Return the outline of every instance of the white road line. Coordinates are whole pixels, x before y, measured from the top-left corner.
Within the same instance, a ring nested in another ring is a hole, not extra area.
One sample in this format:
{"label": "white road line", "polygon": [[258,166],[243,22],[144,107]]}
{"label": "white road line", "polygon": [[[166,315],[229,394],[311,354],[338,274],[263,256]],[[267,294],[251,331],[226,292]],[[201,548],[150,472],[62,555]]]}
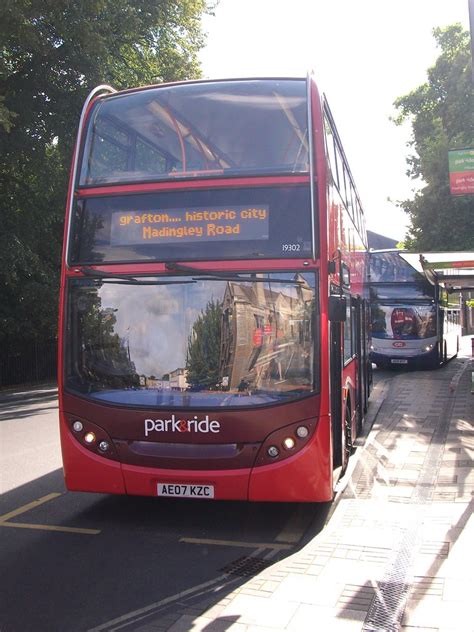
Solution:
{"label": "white road line", "polygon": [[185,537],[183,537],[178,541],[186,543],[202,545],[211,545],[235,547],[246,548],[253,548],[258,547],[263,549],[288,550],[293,548],[293,545],[287,544],[271,543],[234,541],[214,539],[208,539]]}
{"label": "white road line", "polygon": [[[88,630],[87,632],[114,632],[143,619],[164,607],[176,601],[193,596],[196,597],[202,594],[208,594],[210,588],[214,587],[215,592],[223,587],[242,579],[240,578],[229,578],[228,574],[223,574],[213,579],[171,596],[129,613]],[[258,557],[264,550],[258,549],[249,557]],[[268,559],[274,555],[275,551],[270,551],[264,557]]]}

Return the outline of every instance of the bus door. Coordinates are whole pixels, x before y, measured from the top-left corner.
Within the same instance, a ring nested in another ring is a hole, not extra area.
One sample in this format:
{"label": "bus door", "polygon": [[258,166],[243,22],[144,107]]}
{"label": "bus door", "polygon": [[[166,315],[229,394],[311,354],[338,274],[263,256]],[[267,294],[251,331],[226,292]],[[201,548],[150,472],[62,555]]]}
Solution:
{"label": "bus door", "polygon": [[331,295],[329,309],[330,331],[330,386],[331,426],[333,449],[333,469],[343,466],[343,438],[342,433],[344,420],[342,418],[343,366],[342,331],[343,323],[346,317],[346,301],[345,297],[338,295]]}
{"label": "bus door", "polygon": [[355,350],[357,366],[357,370],[356,377],[357,381],[356,386],[356,402],[355,404],[356,410],[357,433],[360,429],[362,424],[363,415],[366,410],[366,373],[367,351],[365,343],[366,332],[365,329],[365,313],[363,301],[358,297],[352,299],[352,305],[354,309],[353,334],[353,340],[355,344]]}
{"label": "bus door", "polygon": [[362,348],[363,359],[362,368],[364,379],[363,408],[363,412],[366,413],[368,408],[368,401],[370,393],[372,381],[372,367],[369,355],[370,333],[370,302],[364,299],[362,302],[361,310],[362,320]]}

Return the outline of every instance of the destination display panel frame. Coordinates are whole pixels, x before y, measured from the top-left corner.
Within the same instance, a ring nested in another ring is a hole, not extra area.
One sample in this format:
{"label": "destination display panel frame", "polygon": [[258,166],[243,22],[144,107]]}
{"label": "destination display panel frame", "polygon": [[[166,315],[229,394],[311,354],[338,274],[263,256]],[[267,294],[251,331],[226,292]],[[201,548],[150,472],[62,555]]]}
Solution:
{"label": "destination display panel frame", "polygon": [[69,259],[70,264],[124,263],[154,261],[207,260],[258,258],[307,258],[312,256],[312,233],[310,193],[309,185],[280,186],[187,190],[85,197],[76,201],[72,225]]}

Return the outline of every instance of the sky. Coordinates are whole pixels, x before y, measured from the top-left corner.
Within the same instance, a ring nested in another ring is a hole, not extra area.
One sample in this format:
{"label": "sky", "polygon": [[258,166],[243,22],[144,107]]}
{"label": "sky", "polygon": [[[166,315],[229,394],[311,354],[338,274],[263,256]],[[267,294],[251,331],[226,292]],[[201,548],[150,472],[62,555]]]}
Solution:
{"label": "sky", "polygon": [[400,240],[406,235],[407,215],[397,207],[396,201],[412,198],[418,185],[406,175],[411,127],[407,124],[398,127],[389,119],[397,114],[392,102],[426,82],[428,68],[433,66],[439,54],[432,32],[433,28],[459,22],[469,30],[469,0],[221,0],[212,16],[205,16],[202,27],[207,34],[207,43],[200,56],[204,77],[212,79],[243,77],[304,77],[312,71],[320,92],[326,94],[345,150],[364,209],[369,230]]}

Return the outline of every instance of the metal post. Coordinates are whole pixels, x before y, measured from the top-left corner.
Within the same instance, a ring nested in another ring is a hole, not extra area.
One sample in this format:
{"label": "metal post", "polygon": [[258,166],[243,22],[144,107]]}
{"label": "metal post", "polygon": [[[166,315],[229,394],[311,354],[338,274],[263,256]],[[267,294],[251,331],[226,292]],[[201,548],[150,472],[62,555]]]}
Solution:
{"label": "metal post", "polygon": [[472,71],[472,80],[474,84],[474,0],[468,0],[469,13],[470,23],[470,29],[471,49]]}
{"label": "metal post", "polygon": [[474,394],[474,337],[472,337],[471,340],[471,357],[472,355],[471,363],[472,367],[471,374],[471,394]]}

